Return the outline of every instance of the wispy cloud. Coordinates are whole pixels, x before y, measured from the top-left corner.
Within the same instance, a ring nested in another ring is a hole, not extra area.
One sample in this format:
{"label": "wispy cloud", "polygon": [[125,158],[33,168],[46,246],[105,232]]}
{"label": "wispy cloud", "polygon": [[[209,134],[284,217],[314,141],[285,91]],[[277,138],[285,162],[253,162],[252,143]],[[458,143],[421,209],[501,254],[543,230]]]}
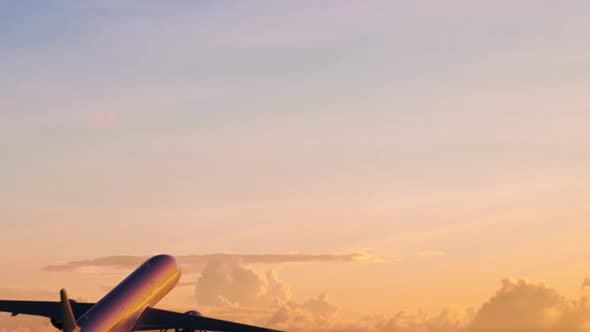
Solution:
{"label": "wispy cloud", "polygon": [[[310,254],[295,253],[277,254],[246,254],[220,253],[197,255],[186,255],[176,256],[177,260],[184,270],[192,271],[195,267],[200,268],[211,262],[250,264],[279,264],[302,263],[359,263],[374,262],[379,259],[369,254],[360,252],[353,253],[331,254],[330,253]],[[93,259],[67,262],[62,264],[49,265],[42,267],[42,271],[75,271],[80,272],[97,271],[101,268],[128,269],[136,267],[150,257],[147,256],[109,256]]]}
{"label": "wispy cloud", "polygon": [[443,251],[417,251],[414,256],[417,257],[437,257],[446,256],[446,253]]}

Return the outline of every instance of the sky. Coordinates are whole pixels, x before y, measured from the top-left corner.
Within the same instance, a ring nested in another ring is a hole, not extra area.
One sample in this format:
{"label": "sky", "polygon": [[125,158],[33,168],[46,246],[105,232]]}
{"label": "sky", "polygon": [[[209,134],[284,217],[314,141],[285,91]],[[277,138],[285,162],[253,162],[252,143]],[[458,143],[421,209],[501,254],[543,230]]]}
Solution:
{"label": "sky", "polygon": [[[0,299],[56,299],[62,286],[75,298],[95,302],[151,254],[166,253],[178,256],[184,272],[179,286],[160,305],[164,308],[199,311],[216,316],[296,331],[427,332],[557,332],[590,331],[590,203],[590,93],[590,2],[581,0],[451,1],[110,1],[0,1],[0,282]],[[1,315],[0,331],[51,331],[47,321]]]}

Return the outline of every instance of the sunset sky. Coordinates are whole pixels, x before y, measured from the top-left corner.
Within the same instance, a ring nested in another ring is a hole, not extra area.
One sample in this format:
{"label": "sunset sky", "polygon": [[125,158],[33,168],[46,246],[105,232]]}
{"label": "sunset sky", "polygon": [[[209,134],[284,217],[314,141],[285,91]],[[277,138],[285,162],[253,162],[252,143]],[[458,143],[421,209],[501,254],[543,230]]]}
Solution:
{"label": "sunset sky", "polygon": [[[590,273],[590,2],[586,0],[317,1],[0,1],[0,299],[57,299],[59,288],[66,287],[73,298],[96,301],[148,256],[162,252],[178,256],[184,272],[180,285],[161,303],[161,307],[187,311],[195,308],[213,316],[300,331],[421,332],[425,331],[552,332],[590,331]],[[51,331],[46,321],[0,316],[0,332],[21,326],[34,331]]]}

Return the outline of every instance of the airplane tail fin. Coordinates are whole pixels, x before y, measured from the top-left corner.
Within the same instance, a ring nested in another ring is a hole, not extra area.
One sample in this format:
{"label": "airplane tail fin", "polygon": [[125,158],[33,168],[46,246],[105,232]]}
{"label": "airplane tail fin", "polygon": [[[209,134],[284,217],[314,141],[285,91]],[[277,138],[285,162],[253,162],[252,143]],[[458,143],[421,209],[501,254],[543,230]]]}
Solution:
{"label": "airplane tail fin", "polygon": [[63,323],[63,332],[79,332],[80,328],[77,326],[75,317],[69,300],[65,288],[60,291],[61,306]]}

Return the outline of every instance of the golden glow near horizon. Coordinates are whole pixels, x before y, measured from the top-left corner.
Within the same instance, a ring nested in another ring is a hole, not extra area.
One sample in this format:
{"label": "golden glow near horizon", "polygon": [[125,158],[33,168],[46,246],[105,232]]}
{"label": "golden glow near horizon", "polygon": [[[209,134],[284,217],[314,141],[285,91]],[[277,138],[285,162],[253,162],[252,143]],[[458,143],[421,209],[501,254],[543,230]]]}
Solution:
{"label": "golden glow near horizon", "polygon": [[[209,314],[295,331],[331,331],[552,332],[590,331],[588,300],[590,269],[590,129],[589,65],[590,3],[583,1],[544,2],[532,1],[457,2],[341,1],[288,3],[203,1],[183,3],[93,1],[37,3],[0,3],[0,242],[0,298],[56,300],[60,288],[67,287],[70,297],[96,301],[148,256],[162,252],[178,256],[184,270],[180,285],[160,305],[180,310],[197,309]],[[0,332],[17,329],[51,330],[45,321],[0,316]]]}

